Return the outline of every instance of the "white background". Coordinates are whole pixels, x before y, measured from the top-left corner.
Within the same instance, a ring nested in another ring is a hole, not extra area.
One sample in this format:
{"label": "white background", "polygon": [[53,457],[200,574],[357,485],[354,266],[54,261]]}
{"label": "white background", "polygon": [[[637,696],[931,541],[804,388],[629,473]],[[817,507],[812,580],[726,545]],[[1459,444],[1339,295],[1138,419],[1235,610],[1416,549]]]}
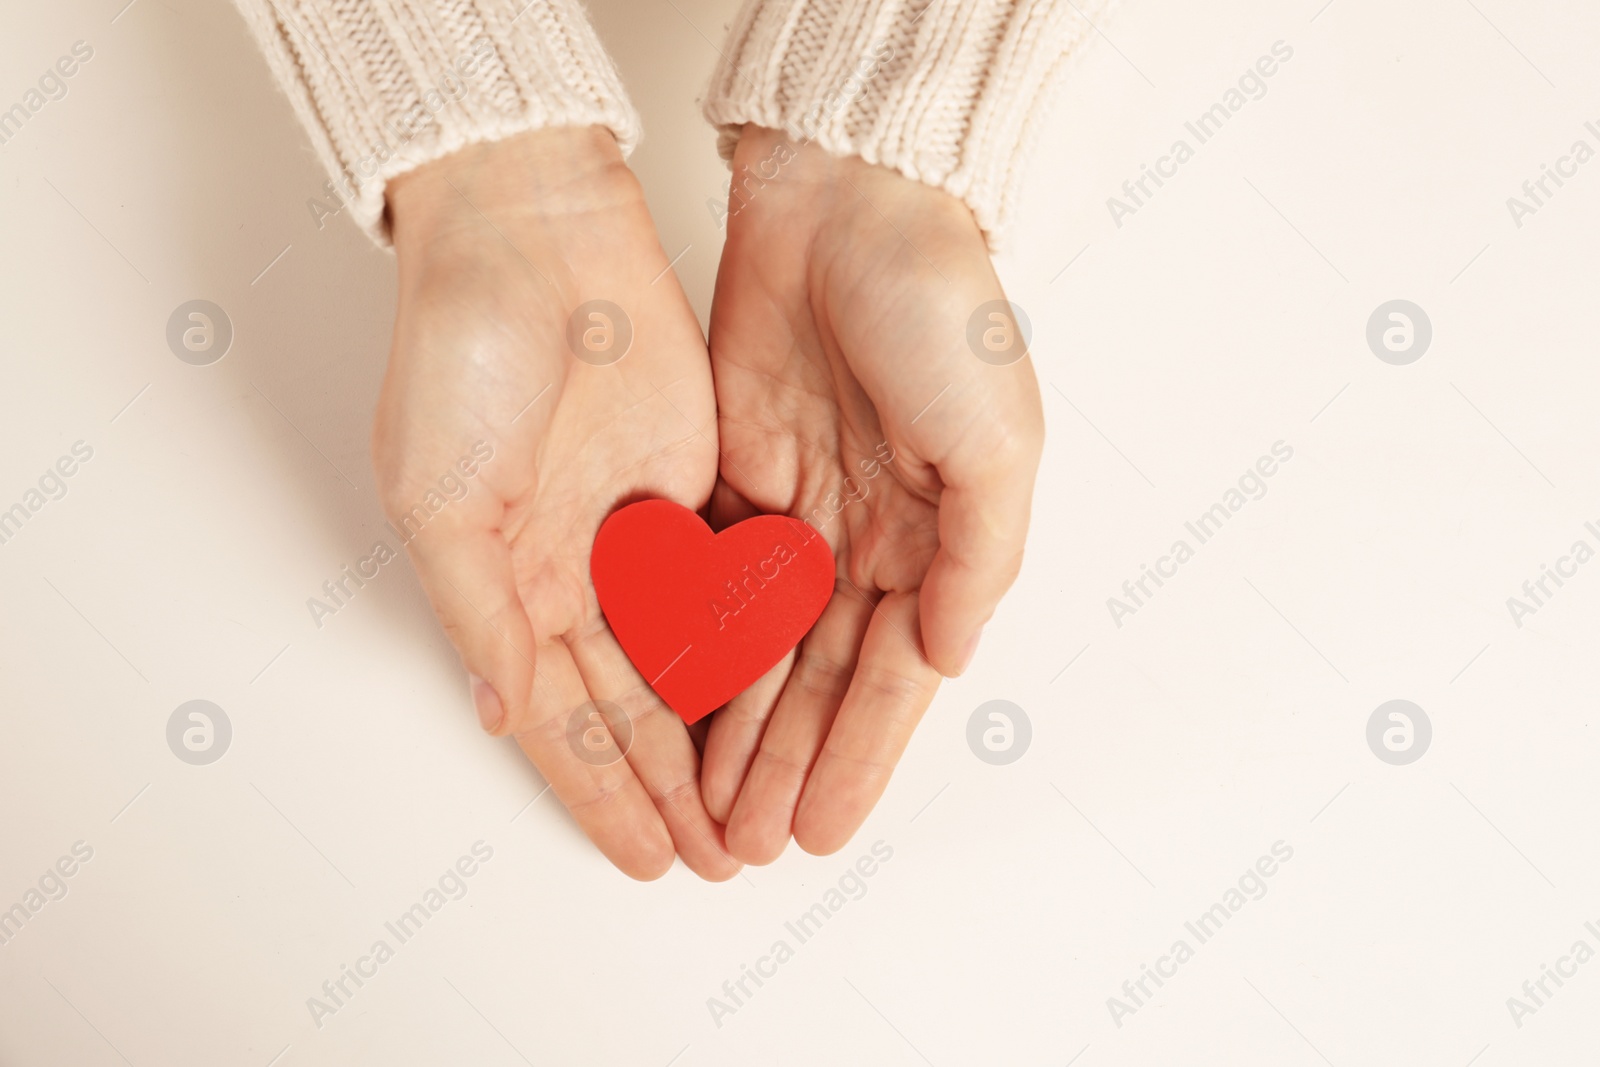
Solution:
{"label": "white background", "polygon": [[[1600,162],[1591,162],[1518,229],[1505,202],[1600,119],[1599,14],[1585,4],[1477,0],[1185,3],[1125,0],[1078,59],[1042,140],[1002,277],[1031,320],[1050,429],[1025,573],[990,627],[971,673],[941,690],[876,813],[838,856],[787,855],[720,886],[678,870],[654,885],[628,882],[585,841],[512,745],[479,733],[459,668],[406,563],[391,566],[319,632],[304,602],[382,532],[365,445],[393,315],[394,264],[341,217],[319,232],[305,206],[325,178],[232,9],[194,0],[8,5],[0,38],[0,106],[8,106],[80,38],[96,56],[0,153],[0,506],[10,506],[80,438],[95,455],[1,553],[0,909],[17,902],[80,839],[95,856],[0,954],[0,1063],[11,1064],[935,1064],[1383,1064],[1451,1067],[1588,1062],[1599,1039],[1600,962],[1587,965],[1518,1028],[1505,1002],[1600,920],[1594,738],[1600,563],[1588,565],[1519,628],[1505,602],[1600,518],[1594,345]],[[706,204],[726,182],[695,103],[733,7],[723,0],[605,0],[595,17],[644,113],[648,137],[635,157],[668,251],[703,321],[720,241]],[[480,838],[494,859],[337,1014],[316,1028],[305,1003]],[[1279,439],[1295,453],[1254,500],[1119,629],[1105,603]],[[1281,39],[1294,57],[1147,205],[1116,227],[1105,203]],[[1144,1008],[1115,1025],[1106,1003],[1280,839],[1294,856]],[[714,1024],[708,1001],[880,839],[893,859],[736,1013]],[[175,360],[163,336],[172,309],[199,296],[224,306],[237,333],[228,357],[202,369]],[[1014,700],[1033,721],[1032,747],[1009,767],[980,763],[965,742],[968,715],[989,699]],[[199,697],[225,708],[235,735],[220,763],[182,764],[164,740],[172,709]],[[1374,307],[1412,299],[1432,318],[1433,346],[1409,367],[1380,363],[1364,340]],[[1366,746],[1368,715],[1394,697],[1425,708],[1435,736],[1419,762],[1390,767]]]}

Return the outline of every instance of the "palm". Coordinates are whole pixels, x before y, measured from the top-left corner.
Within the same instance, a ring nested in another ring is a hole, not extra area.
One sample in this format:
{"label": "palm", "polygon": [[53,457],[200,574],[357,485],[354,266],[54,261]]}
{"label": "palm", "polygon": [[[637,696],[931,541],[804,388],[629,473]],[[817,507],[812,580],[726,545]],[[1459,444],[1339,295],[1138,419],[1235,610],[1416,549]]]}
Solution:
{"label": "palm", "polygon": [[1026,363],[1003,368],[980,362],[966,344],[966,321],[974,308],[1001,295],[978,232],[959,204],[940,193],[859,161],[828,160],[813,151],[731,220],[712,318],[711,352],[717,387],[722,484],[713,502],[714,517],[726,523],[754,510],[783,512],[808,520],[826,535],[839,565],[835,596],[796,654],[717,715],[708,738],[703,779],[711,815],[727,822],[730,849],[747,862],[766,862],[780,851],[791,832],[808,851],[831,852],[847,840],[878,798],[943,672],[959,673],[971,639],[1015,571],[1037,457],[1038,393]]}
{"label": "palm", "polygon": [[[529,425],[511,451],[530,460],[520,469],[508,469],[505,484],[490,480],[506,506],[501,528],[510,543],[520,591],[538,640],[558,638],[570,644],[605,625],[589,577],[590,550],[601,522],[622,503],[643,497],[662,497],[696,508],[706,501],[715,474],[714,411],[706,357],[693,351],[699,345],[697,325],[690,319],[691,345],[662,345],[654,352],[645,338],[617,365],[597,368],[574,360],[564,350],[556,354],[547,392],[517,422]],[[532,400],[545,385],[527,382],[522,395]]]}
{"label": "palm", "polygon": [[[824,293],[815,309],[807,299],[761,290],[760,267],[754,265],[738,304],[751,310],[745,318],[731,306],[719,334],[715,370],[721,402],[720,437],[724,483],[759,511],[781,511],[805,518],[822,530],[834,552],[844,590],[875,599],[888,591],[916,592],[937,547],[939,482],[933,469],[918,456],[911,416],[896,409],[891,395],[882,408],[864,386],[838,334],[824,324],[837,320]],[[900,353],[876,343],[850,347],[892,364],[901,358]]]}
{"label": "palm", "polygon": [[[698,754],[681,721],[661,704],[621,651],[600,612],[589,575],[589,552],[601,522],[623,502],[648,495],[703,507],[715,479],[716,453],[712,384],[700,330],[674,278],[655,279],[666,263],[630,176],[614,194],[555,218],[489,217],[463,195],[462,224],[429,245],[424,266],[408,271],[404,254],[395,347],[375,426],[375,453],[389,511],[402,514],[477,440],[494,449],[466,497],[445,507],[409,546],[430,597],[456,644],[504,697],[505,720],[495,732],[512,734],[601,849],[630,874],[653,877],[670,864],[674,849],[702,875],[725,878],[736,871],[698,797]],[[572,747],[566,730],[572,715],[592,702],[608,702],[626,711],[634,735],[625,760],[598,764]],[[633,334],[626,353],[569,349],[567,321],[575,308],[598,298],[624,310],[609,316],[614,345],[627,323]]]}

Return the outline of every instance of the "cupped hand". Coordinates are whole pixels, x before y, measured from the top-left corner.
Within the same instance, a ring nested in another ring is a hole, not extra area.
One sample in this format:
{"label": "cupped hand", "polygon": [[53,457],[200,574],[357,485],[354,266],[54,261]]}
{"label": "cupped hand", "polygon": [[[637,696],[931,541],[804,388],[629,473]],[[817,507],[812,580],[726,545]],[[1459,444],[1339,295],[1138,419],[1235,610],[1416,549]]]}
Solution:
{"label": "cupped hand", "polygon": [[713,717],[701,777],[710,816],[726,824],[728,849],[742,862],[770,863],[792,837],[810,853],[834,852],[850,839],[879,797],[941,679],[965,670],[982,630],[1020,566],[1044,428],[1037,384],[977,225],[965,205],[946,193],[857,159],[838,159],[772,130],[746,126],[734,160],[735,187],[709,331],[722,454],[713,519],[724,524],[761,510],[807,519],[825,534],[837,558],[836,590],[821,618],[793,655]]}
{"label": "cupped hand", "polygon": [[[657,496],[699,509],[710,496],[718,464],[712,380],[700,328],[663,253],[636,181],[607,131],[591,127],[548,130],[464,149],[391,182],[388,202],[399,265],[399,298],[393,347],[374,426],[373,451],[384,508],[407,543],[426,592],[471,675],[474,699],[486,730],[514,738],[592,840],[623,871],[639,879],[662,875],[677,855],[706,879],[725,879],[738,870],[701,799],[698,752],[681,720],[664,706],[624,655],[599,610],[589,575],[590,549],[600,524],[619,504]],[[625,756],[594,741],[609,720],[590,716],[597,701],[625,711],[633,734]]]}

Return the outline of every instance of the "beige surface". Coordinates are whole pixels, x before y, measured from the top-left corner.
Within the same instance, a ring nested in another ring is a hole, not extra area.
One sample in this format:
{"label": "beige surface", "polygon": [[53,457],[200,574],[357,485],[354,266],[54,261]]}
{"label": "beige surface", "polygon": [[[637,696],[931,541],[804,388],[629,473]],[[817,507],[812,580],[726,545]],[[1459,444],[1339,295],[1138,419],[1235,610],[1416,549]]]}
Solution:
{"label": "beige surface", "polygon": [[[1032,319],[1051,429],[1026,573],[992,625],[972,673],[941,691],[879,810],[841,855],[795,855],[713,888],[680,870],[652,886],[624,881],[588,846],[513,748],[479,735],[457,665],[405,564],[392,565],[318,631],[304,603],[381,530],[365,444],[392,311],[393,262],[338,220],[319,232],[304,205],[324,180],[233,11],[195,0],[10,5],[0,23],[0,108],[82,39],[95,55],[0,151],[0,508],[17,501],[80,439],[94,454],[1,551],[0,910],[20,900],[62,856],[75,873],[0,952],[0,1061],[9,1064],[937,1064],[1537,1064],[1571,1062],[1593,1045],[1600,963],[1585,964],[1517,1027],[1505,1002],[1600,924],[1594,720],[1600,565],[1585,564],[1518,628],[1505,602],[1598,523],[1594,270],[1600,162],[1586,163],[1518,229],[1505,201],[1580,138],[1600,148],[1595,14],[1578,4],[1311,2],[1195,5],[1128,0],[1074,72],[1025,196],[1005,282]],[[694,104],[731,8],[685,0],[606,0],[596,20],[643,112],[647,136],[635,159],[678,273],[703,317],[715,275],[720,167]],[[1105,604],[1281,439],[1294,458],[1119,629]],[[320,1030],[305,1005],[481,839],[494,855]],[[1119,229],[1105,204],[1281,39],[1294,56]],[[1120,1028],[1106,1006],[1280,840],[1294,855]],[[236,330],[230,354],[209,368],[175,360],[163,336],[172,309],[197,296],[224,306]],[[1364,739],[1372,710],[1393,697],[1416,701],[1433,721],[1432,749],[1409,767],[1380,763]],[[965,742],[968,716],[989,699],[1016,701],[1032,718],[1033,747],[1010,767],[980,763]],[[1372,309],[1400,297],[1427,309],[1433,347],[1410,367],[1379,362],[1363,337]],[[225,708],[234,737],[220,762],[191,767],[167,748],[168,717],[193,698]],[[785,929],[880,840],[894,854],[805,944]],[[706,1002],[784,938],[795,950],[746,1004],[716,1024]]]}

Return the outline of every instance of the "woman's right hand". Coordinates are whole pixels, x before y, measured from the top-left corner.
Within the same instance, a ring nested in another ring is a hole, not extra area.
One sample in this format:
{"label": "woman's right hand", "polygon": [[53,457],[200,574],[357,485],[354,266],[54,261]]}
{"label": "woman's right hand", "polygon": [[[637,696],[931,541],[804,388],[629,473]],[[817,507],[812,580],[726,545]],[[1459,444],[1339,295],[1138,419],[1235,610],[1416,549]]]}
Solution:
{"label": "woman's right hand", "polygon": [[[382,501],[397,529],[422,505],[427,520],[407,548],[430,600],[470,673],[479,716],[490,734],[513,737],[597,846],[625,873],[644,880],[665,874],[676,853],[703,878],[725,880],[739,871],[701,800],[698,753],[681,719],[665,706],[623,653],[599,609],[589,575],[589,555],[598,527],[621,503],[658,496],[697,510],[707,503],[717,473],[716,414],[707,350],[697,322],[661,247],[637,182],[605,129],[548,129],[462,150],[391,181],[388,194],[400,283],[393,347],[374,426],[373,452]],[[632,741],[624,757],[604,764],[569,740],[569,720],[593,700],[618,705],[632,722]],[[431,513],[428,496],[479,441],[493,454],[466,483],[467,494]]]}

